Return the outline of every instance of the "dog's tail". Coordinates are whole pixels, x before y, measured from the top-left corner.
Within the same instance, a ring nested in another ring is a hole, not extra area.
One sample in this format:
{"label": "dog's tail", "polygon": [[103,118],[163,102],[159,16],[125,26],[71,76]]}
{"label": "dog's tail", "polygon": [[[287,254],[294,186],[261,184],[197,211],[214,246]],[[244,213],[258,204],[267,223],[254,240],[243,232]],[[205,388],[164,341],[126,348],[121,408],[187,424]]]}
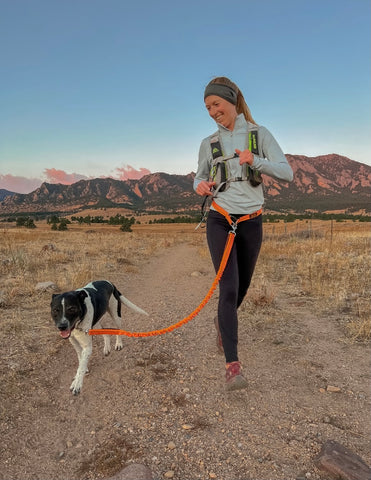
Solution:
{"label": "dog's tail", "polygon": [[127,299],[124,295],[120,294],[119,298],[121,302],[122,303],[126,305],[128,307],[137,312],[148,316],[149,314],[145,311]]}

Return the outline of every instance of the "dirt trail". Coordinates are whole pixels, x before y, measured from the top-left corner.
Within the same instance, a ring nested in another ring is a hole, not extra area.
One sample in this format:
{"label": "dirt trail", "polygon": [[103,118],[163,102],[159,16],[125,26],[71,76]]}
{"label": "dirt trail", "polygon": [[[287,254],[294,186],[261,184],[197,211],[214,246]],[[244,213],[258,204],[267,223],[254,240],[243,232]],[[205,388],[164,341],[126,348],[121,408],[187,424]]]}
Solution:
{"label": "dirt trail", "polygon": [[[344,335],[335,315],[317,313],[315,299],[303,296],[293,281],[292,285],[276,285],[277,297],[273,304],[253,311],[248,304],[241,306],[239,352],[250,386],[247,391],[228,393],[224,392],[224,358],[217,353],[212,319],[217,305],[217,291],[203,311],[187,325],[167,335],[143,339],[124,338],[124,350],[103,357],[103,339],[96,336],[88,374],[80,395],[74,398],[68,390],[78,363],[70,343],[61,340],[51,326],[47,331],[49,296],[45,293],[45,309],[39,312],[43,333],[41,341],[35,336],[35,345],[27,350],[45,353],[43,362],[35,363],[25,350],[23,359],[24,376],[4,398],[1,423],[0,480],[60,480],[108,478],[129,462],[145,463],[152,471],[155,479],[170,478],[185,480],[203,479],[238,480],[325,478],[314,466],[313,460],[326,440],[333,439],[345,445],[370,463],[368,434],[370,430],[370,375],[368,346],[343,342]],[[214,278],[209,258],[201,255],[197,247],[186,243],[166,248],[154,256],[135,273],[116,272],[108,276],[129,299],[149,312],[150,317],[139,316],[124,308],[124,329],[142,331],[165,327],[187,316],[205,296]],[[339,387],[338,394],[327,391],[327,386]],[[9,348],[18,341],[12,336]]]}

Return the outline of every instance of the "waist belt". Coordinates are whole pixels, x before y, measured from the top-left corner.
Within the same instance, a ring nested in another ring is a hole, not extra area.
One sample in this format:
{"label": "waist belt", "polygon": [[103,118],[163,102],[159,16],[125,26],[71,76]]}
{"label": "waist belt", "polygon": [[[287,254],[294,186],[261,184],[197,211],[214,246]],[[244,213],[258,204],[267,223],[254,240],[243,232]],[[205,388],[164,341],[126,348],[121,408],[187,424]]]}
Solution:
{"label": "waist belt", "polygon": [[211,204],[213,208],[225,217],[229,224],[232,228],[231,232],[235,234],[236,233],[237,225],[242,222],[259,216],[262,214],[263,210],[262,208],[257,211],[250,214],[247,214],[240,217],[235,221],[232,218],[228,212],[221,207],[213,200]]}

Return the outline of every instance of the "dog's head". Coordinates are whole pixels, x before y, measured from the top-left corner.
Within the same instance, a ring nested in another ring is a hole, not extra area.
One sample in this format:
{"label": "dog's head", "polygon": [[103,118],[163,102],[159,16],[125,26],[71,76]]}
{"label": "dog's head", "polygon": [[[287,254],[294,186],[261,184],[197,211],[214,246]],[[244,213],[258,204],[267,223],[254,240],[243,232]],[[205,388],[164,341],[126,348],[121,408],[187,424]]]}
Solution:
{"label": "dog's head", "polygon": [[84,318],[86,311],[86,307],[84,301],[87,296],[87,292],[83,290],[79,290],[77,291],[73,291],[60,294],[53,294],[51,304],[51,316],[60,332],[61,337],[65,339],[70,337],[72,331],[80,321]]}

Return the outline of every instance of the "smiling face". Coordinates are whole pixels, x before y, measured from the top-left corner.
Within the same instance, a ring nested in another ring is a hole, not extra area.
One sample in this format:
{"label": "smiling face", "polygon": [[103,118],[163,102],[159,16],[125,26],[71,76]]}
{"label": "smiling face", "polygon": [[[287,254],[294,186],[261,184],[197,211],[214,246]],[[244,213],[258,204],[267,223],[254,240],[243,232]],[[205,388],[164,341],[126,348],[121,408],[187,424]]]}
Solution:
{"label": "smiling face", "polygon": [[211,117],[216,123],[220,124],[229,130],[233,130],[237,113],[236,106],[224,99],[218,96],[214,95],[210,95],[205,98],[205,105],[208,112]]}

